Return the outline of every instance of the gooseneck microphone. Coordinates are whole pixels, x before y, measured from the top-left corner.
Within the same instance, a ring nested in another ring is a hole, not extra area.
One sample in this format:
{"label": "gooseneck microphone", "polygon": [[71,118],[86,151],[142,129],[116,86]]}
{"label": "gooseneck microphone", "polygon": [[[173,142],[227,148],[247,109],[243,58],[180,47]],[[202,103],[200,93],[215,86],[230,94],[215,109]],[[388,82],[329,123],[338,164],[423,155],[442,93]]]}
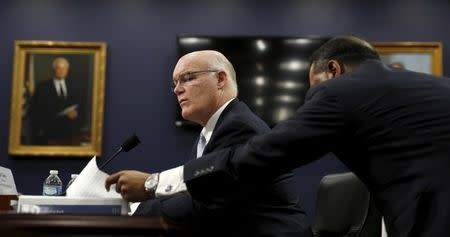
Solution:
{"label": "gooseneck microphone", "polygon": [[137,146],[140,142],[139,138],[135,135],[137,134],[133,134],[132,136],[127,139],[113,155],[105,162],[98,168],[101,169],[106,166],[106,165],[123,151],[127,152]]}

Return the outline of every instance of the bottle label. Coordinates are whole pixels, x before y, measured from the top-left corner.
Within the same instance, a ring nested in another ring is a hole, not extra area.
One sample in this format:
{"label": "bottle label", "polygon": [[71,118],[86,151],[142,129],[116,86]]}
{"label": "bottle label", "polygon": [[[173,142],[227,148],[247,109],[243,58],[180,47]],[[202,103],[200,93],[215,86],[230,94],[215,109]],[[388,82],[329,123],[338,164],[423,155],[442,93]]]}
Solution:
{"label": "bottle label", "polygon": [[60,186],[50,186],[46,185],[45,187],[44,185],[43,191],[43,195],[46,196],[57,196],[62,195],[62,187]]}

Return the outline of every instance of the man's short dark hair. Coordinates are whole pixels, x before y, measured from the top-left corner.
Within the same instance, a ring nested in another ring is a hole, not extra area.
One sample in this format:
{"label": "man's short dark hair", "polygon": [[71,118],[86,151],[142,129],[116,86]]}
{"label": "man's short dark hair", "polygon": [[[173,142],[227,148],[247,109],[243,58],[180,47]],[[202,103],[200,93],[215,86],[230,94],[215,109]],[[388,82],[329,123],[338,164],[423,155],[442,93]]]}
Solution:
{"label": "man's short dark hair", "polygon": [[380,57],[371,44],[359,37],[348,35],[350,36],[340,36],[333,38],[325,43],[320,48],[315,51],[311,57],[311,63],[314,64],[314,68],[316,72],[320,72],[327,71],[327,64],[329,60],[335,60],[341,65],[347,65],[353,67],[358,65],[362,62],[369,59],[380,60]]}

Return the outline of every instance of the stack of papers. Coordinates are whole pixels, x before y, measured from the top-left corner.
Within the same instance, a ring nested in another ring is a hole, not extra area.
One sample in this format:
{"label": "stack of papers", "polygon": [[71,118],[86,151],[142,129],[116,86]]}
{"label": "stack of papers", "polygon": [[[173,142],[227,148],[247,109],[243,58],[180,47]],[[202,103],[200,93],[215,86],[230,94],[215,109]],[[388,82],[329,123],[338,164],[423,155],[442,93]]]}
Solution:
{"label": "stack of papers", "polygon": [[98,168],[95,155],[75,180],[66,191],[67,197],[82,197],[105,198],[118,198],[122,199],[121,195],[115,191],[115,185],[112,185],[109,192],[105,190],[105,183],[106,179],[109,175],[102,171]]}
{"label": "stack of papers", "polygon": [[18,209],[18,213],[31,213],[38,214],[42,213],[63,214],[96,214],[119,215],[127,215],[129,210],[128,202],[123,199],[120,194],[115,191],[115,187],[111,186],[110,192],[106,191],[104,184],[106,179],[109,175],[100,170],[97,165],[96,158],[94,156],[66,191],[66,197],[58,196],[19,196]]}
{"label": "stack of papers", "polygon": [[78,108],[78,104],[74,104],[76,105],[72,105],[67,107],[61,111],[56,115],[61,116],[67,115],[70,112],[77,109]]}
{"label": "stack of papers", "polygon": [[0,195],[16,195],[18,194],[16,188],[14,180],[12,173],[10,169],[6,168],[0,166]]}
{"label": "stack of papers", "polygon": [[123,199],[113,198],[76,198],[60,196],[42,196],[20,195],[18,203],[18,213],[41,214],[90,214],[113,215],[128,215],[128,205]]}

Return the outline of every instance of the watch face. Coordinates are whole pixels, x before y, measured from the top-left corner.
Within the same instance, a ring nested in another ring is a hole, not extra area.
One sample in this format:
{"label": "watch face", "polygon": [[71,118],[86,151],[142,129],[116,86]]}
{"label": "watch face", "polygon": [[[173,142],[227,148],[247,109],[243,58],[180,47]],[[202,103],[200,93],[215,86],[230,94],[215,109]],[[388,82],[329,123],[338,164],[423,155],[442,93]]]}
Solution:
{"label": "watch face", "polygon": [[155,189],[158,183],[157,176],[158,175],[152,174],[147,178],[147,179],[145,183],[145,187],[147,191],[148,190]]}
{"label": "watch face", "polygon": [[156,186],[157,182],[156,184],[156,180],[152,179],[150,179],[149,182],[149,187],[152,188],[155,186]]}

